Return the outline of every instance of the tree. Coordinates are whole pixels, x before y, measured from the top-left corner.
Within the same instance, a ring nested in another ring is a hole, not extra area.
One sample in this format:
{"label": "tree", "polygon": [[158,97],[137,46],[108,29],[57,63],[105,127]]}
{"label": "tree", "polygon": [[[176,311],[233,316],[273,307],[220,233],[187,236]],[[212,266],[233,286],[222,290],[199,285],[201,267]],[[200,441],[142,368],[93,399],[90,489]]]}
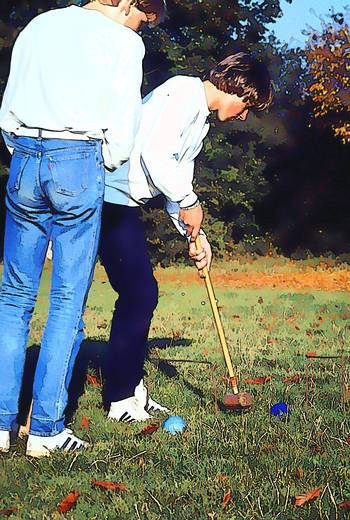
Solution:
{"label": "tree", "polygon": [[343,143],[350,143],[350,36],[349,27],[344,23],[344,19],[338,17],[337,21],[342,23],[325,25],[322,32],[312,34],[305,53],[309,68],[310,79],[307,89],[312,98],[314,105],[314,117],[318,118],[333,129],[335,135],[340,137]]}

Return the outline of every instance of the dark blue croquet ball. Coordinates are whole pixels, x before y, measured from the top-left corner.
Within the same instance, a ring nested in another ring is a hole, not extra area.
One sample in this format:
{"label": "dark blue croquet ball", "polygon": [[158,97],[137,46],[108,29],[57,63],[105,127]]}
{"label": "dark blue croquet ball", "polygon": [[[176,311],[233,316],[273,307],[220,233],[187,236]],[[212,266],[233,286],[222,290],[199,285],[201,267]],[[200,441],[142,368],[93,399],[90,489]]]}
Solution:
{"label": "dark blue croquet ball", "polygon": [[287,404],[283,402],[281,402],[274,404],[270,409],[270,413],[271,415],[279,418],[282,419],[286,417],[290,414],[290,410]]}
{"label": "dark blue croquet ball", "polygon": [[174,435],[177,433],[183,433],[186,428],[187,424],[185,420],[180,416],[169,416],[162,424],[162,428],[169,433]]}

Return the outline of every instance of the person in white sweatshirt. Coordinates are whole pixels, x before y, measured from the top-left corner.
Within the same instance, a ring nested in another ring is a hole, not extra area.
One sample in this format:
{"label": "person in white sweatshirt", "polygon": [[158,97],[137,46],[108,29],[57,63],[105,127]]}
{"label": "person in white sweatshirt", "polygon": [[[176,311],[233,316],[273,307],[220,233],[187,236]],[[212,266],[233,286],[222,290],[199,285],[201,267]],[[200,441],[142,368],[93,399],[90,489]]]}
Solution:
{"label": "person in white sweatshirt", "polygon": [[[121,421],[139,421],[149,419],[151,410],[166,410],[148,396],[143,381],[143,369],[147,351],[147,338],[150,324],[158,297],[157,283],[153,275],[146,244],[144,227],[140,219],[140,206],[159,194],[163,194],[166,208],[178,230],[188,241],[190,257],[194,260],[199,271],[210,265],[211,255],[210,245],[201,227],[203,214],[199,198],[193,190],[194,161],[202,147],[203,140],[210,128],[206,117],[216,110],[218,121],[246,120],[250,109],[265,110],[272,102],[272,84],[266,67],[247,53],[241,52],[230,56],[213,67],[203,80],[197,77],[177,76],[170,79],[151,92],[143,101],[141,121],[130,159],[113,173],[106,175],[106,186],[99,254],[113,289],[120,295],[116,301],[107,353],[105,395],[109,408],[108,417]],[[203,248],[196,250],[195,239],[199,233]]]}
{"label": "person in white sweatshirt", "polygon": [[49,311],[34,377],[32,414],[26,454],[35,457],[48,456],[55,448],[72,451],[88,445],[65,427],[65,414],[71,370],[80,345],[76,340],[96,259],[104,194],[105,170],[116,168],[129,158],[140,121],[141,101],[142,62],[145,49],[141,38],[136,32],[143,23],[156,23],[163,17],[165,5],[163,0],[93,0],[83,7],[73,6],[47,11],[37,16],[20,32],[12,52],[10,72],[0,111],[0,127],[12,156],[6,195],[6,224],[4,250],[4,267],[0,292],[0,321],[2,329],[0,336],[0,452],[8,452],[10,447],[10,432],[16,420],[30,321],[33,312],[48,243],[51,238],[53,246],[53,262]]}

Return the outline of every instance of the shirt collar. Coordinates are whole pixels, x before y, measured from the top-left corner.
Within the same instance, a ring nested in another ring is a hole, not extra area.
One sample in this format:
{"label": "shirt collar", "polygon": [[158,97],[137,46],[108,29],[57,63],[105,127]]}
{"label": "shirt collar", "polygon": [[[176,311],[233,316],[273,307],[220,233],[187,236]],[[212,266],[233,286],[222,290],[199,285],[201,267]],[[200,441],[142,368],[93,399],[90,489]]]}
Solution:
{"label": "shirt collar", "polygon": [[198,77],[198,85],[200,93],[199,100],[199,105],[200,111],[203,115],[203,116],[207,117],[210,115],[210,111],[209,111],[206,97],[205,92],[204,84],[202,80]]}

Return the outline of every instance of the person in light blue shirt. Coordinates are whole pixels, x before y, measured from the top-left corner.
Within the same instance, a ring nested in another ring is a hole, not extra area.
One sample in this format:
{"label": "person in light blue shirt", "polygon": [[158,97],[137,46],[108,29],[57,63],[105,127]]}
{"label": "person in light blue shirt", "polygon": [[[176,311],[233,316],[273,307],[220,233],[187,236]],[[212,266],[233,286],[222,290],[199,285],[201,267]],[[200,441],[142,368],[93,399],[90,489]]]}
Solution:
{"label": "person in light blue shirt", "polygon": [[[113,173],[106,175],[106,186],[99,254],[113,289],[118,293],[113,316],[109,344],[107,351],[105,397],[109,407],[108,418],[124,421],[141,421],[150,418],[149,412],[165,409],[148,396],[143,381],[143,369],[147,351],[147,338],[153,312],[157,304],[158,291],[148,254],[143,225],[140,219],[140,206],[160,194],[164,195],[166,209],[180,233],[188,239],[189,255],[194,260],[199,271],[210,264],[211,254],[210,245],[201,227],[203,214],[200,202],[193,188],[194,162],[209,128],[207,117],[212,112],[216,112],[219,121],[246,120],[249,110],[265,110],[272,102],[272,86],[269,74],[265,66],[248,54],[241,52],[228,57],[212,68],[204,79],[185,76],[177,76],[168,80],[150,93],[143,101],[140,125],[130,159]],[[200,250],[196,249],[195,240],[199,233],[202,246]]]}

